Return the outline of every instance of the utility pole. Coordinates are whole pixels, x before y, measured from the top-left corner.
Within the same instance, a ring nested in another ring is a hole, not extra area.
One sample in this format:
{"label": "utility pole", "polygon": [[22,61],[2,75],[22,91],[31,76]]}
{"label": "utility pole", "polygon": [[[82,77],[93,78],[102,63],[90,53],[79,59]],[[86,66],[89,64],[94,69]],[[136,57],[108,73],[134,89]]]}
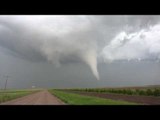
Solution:
{"label": "utility pole", "polygon": [[4,77],[6,77],[5,87],[4,90],[6,90],[7,86],[8,77],[10,77],[8,75]]}
{"label": "utility pole", "polygon": [[[0,90],[1,90],[1,84],[0,84]],[[2,78],[0,77],[0,79]],[[1,81],[0,82],[1,83]],[[1,75],[0,75],[1,76]]]}

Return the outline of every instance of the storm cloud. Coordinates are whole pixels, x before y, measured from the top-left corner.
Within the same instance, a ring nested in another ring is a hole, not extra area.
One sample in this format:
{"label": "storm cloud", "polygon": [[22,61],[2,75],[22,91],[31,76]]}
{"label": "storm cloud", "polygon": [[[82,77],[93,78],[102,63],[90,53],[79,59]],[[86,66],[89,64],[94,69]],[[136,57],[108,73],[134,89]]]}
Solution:
{"label": "storm cloud", "polygon": [[160,58],[160,24],[158,24],[147,29],[143,29],[138,32],[136,32],[128,34],[124,31],[123,31],[116,36],[103,50],[102,53],[105,59],[108,60],[126,60],[126,59],[130,60],[134,59],[143,60],[159,60]]}
{"label": "storm cloud", "polygon": [[56,66],[60,66],[64,64],[77,63],[81,62],[87,64],[90,68],[95,77],[99,80],[99,74],[97,68],[98,63],[106,61],[120,60],[141,59],[149,59],[153,58],[160,59],[160,41],[159,37],[160,33],[160,16],[104,16],[82,16],[68,16],[57,15],[49,16],[19,16],[13,15],[15,16],[0,16],[0,45],[4,50],[8,54],[27,60],[34,62],[47,62],[51,63]]}

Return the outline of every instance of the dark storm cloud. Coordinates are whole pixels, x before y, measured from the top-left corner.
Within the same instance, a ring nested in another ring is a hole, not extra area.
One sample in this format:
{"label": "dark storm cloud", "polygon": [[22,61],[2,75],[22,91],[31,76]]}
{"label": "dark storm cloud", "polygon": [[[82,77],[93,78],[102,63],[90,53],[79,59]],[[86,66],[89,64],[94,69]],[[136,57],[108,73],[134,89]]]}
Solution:
{"label": "dark storm cloud", "polygon": [[[97,59],[98,57],[98,62],[105,60],[133,59],[138,59],[142,57],[147,58],[150,56],[157,56],[159,59],[159,40],[157,40],[159,36],[155,36],[159,33],[157,32],[155,35],[154,31],[158,31],[157,27],[159,23],[160,17],[158,16],[127,16],[120,16],[0,16],[0,46],[6,49],[7,53],[11,54],[18,57],[36,62],[39,61],[47,61],[52,63],[58,66],[62,64],[83,62],[87,64],[91,69],[96,78],[99,79],[97,68]],[[153,46],[147,46],[151,43],[150,41],[151,37],[155,38]],[[149,29],[149,32],[142,32],[140,36],[138,36],[140,31]],[[141,41],[145,43],[147,40],[147,45],[141,45]],[[135,38],[129,38],[136,33]],[[135,41],[136,38],[136,43],[130,44]],[[132,44],[133,48],[129,49]],[[153,26],[153,30],[149,28]],[[129,55],[129,52],[134,53]],[[129,51],[127,53],[123,51]],[[144,48],[143,50],[140,48]]]}
{"label": "dark storm cloud", "polygon": [[[40,30],[41,26],[46,26],[51,24],[51,22],[56,23],[55,18],[45,16],[45,20],[40,18],[43,18],[44,16],[38,18],[31,16],[27,16],[30,18],[25,18],[25,16],[14,16],[1,16],[0,23],[1,32],[0,33],[1,36],[0,43],[1,46],[11,50],[11,51],[30,59],[40,60],[40,57],[43,61],[45,57],[42,57],[41,52],[40,52],[38,47],[42,44],[43,44],[40,40],[35,42],[33,41],[37,39],[42,39],[42,35],[40,35],[38,28],[32,30],[32,25],[34,26],[35,22],[40,21],[38,25]],[[82,19],[78,20],[82,23],[87,21],[90,26],[86,26],[90,29],[85,35],[82,31],[77,30],[76,27],[71,24],[71,28],[73,28],[73,31],[66,33],[70,36],[68,39],[71,39],[72,36],[77,36],[76,39],[80,37],[81,44],[85,44],[89,42],[87,37],[89,37],[89,39],[94,39],[90,42],[98,41],[96,44],[102,45],[97,47],[101,50],[101,46],[104,47],[105,45],[104,43],[108,41],[108,42],[119,32],[123,30],[134,31],[156,24],[159,22],[160,18],[159,16],[128,16],[124,15],[120,16],[115,16],[111,15],[113,16],[85,16],[85,18],[81,20]],[[56,36],[52,36],[53,42],[54,40],[55,39],[59,39],[55,31],[54,30],[52,34]],[[76,21],[68,21],[70,22],[74,22],[78,24],[79,23],[75,20]],[[63,30],[63,26],[59,25],[60,29],[62,28]],[[63,17],[58,19],[64,19],[65,17],[64,15]],[[65,23],[67,20],[65,22],[65,20],[61,22]],[[69,27],[70,24],[65,25]],[[41,33],[45,35],[47,33]],[[33,28],[38,27],[37,25]],[[77,17],[79,16],[75,16],[73,17]],[[60,22],[57,24],[61,24]],[[32,22],[32,23],[31,25],[30,22]],[[45,38],[48,39],[50,38]]]}

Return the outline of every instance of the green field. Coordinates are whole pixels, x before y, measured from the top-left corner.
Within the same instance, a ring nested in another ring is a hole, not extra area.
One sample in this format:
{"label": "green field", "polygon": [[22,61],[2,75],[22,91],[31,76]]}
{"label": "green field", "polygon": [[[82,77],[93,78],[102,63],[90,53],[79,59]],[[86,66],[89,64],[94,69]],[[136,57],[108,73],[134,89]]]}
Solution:
{"label": "green field", "polygon": [[135,105],[138,103],[133,103],[129,102],[116,100],[106,99],[95,97],[85,96],[72,93],[63,92],[58,90],[49,90],[49,92],[56,96],[60,99],[66,103],[70,105]]}
{"label": "green field", "polygon": [[1,90],[0,93],[0,103],[8,101],[14,99],[27,95],[37,91],[39,90],[9,90],[5,91]]}

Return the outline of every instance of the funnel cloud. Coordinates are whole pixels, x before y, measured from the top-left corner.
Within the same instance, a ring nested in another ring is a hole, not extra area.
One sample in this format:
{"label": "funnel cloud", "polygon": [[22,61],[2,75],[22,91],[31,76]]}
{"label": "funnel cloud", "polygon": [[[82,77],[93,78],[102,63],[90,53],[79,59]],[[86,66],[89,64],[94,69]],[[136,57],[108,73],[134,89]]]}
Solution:
{"label": "funnel cloud", "polygon": [[139,62],[145,60],[152,60],[159,61],[160,57],[160,16],[107,16],[90,16],[80,15],[74,16],[56,15],[42,16],[44,15],[36,16],[15,15],[11,16],[3,15],[0,18],[0,46],[3,50],[3,52],[10,55],[15,56],[24,60],[39,63],[37,62],[43,63],[47,62],[52,64],[56,67],[60,67],[66,64],[75,63],[83,63],[87,65],[97,80],[100,80],[100,76],[98,70],[98,64],[102,63],[106,63],[111,61],[122,60],[138,60]]}
{"label": "funnel cloud", "polygon": [[65,59],[72,60],[76,62],[85,62],[90,68],[97,80],[99,79],[99,76],[97,68],[97,63],[96,38],[92,34],[96,31],[91,24],[90,19],[84,16],[75,16],[77,17],[71,16],[0,16],[0,45],[8,49],[12,52],[18,56],[22,57],[22,58],[34,61],[39,60],[47,61],[53,64],[58,67],[62,64]]}

